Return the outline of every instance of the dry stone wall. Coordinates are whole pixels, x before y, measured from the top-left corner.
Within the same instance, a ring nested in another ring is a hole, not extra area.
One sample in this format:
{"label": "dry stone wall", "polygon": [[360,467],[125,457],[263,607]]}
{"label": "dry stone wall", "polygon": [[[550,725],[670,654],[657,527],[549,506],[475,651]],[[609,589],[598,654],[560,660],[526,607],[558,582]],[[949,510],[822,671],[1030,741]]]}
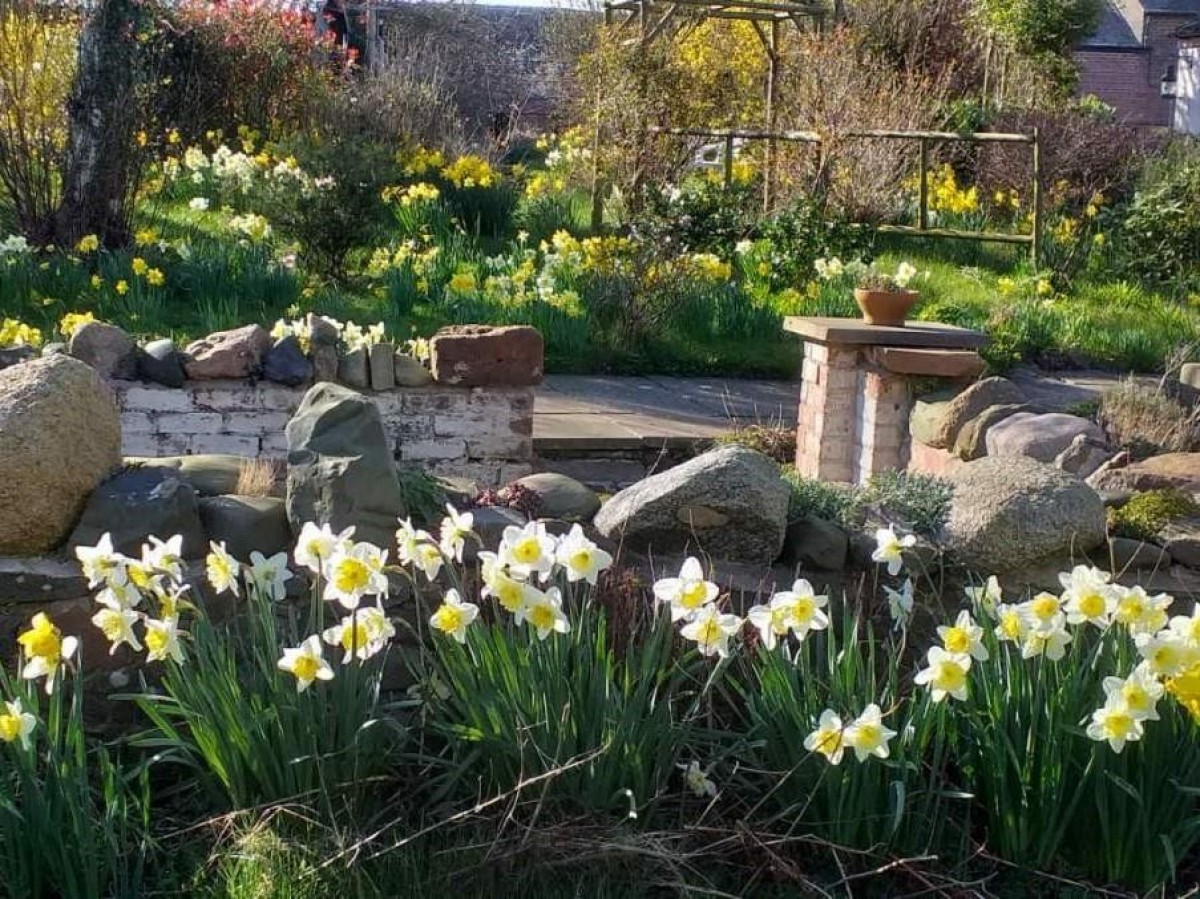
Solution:
{"label": "dry stone wall", "polygon": [[[416,465],[440,474],[471,478],[483,486],[504,484],[531,473],[533,388],[529,386],[460,387],[432,384],[427,386],[366,393],[377,404],[397,462]],[[136,382],[111,381],[120,411],[124,455],[140,458],[208,453],[227,453],[251,457],[286,458],[287,444],[284,428],[307,391],[264,381],[192,381],[177,389]]]}

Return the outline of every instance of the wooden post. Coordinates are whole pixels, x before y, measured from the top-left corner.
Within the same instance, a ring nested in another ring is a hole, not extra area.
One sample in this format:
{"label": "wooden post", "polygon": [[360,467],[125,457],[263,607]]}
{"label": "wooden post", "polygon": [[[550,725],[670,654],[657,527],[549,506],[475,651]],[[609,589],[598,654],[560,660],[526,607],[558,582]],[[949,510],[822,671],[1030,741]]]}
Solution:
{"label": "wooden post", "polygon": [[764,213],[769,213],[774,200],[777,157],[777,144],[775,136],[777,123],[777,98],[779,83],[779,52],[780,22],[776,19],[771,22],[768,50],[768,75],[765,98],[767,127],[772,136],[768,138],[764,171]]}
{"label": "wooden post", "polygon": [[1042,232],[1042,182],[1040,142],[1039,129],[1035,126],[1032,133],[1032,162],[1033,176],[1032,221],[1031,264],[1034,270],[1038,268],[1040,260],[1040,248]]}
{"label": "wooden post", "polygon": [[734,138],[731,131],[724,136],[723,165],[723,178],[724,188],[727,190],[732,186],[733,178]]}
{"label": "wooden post", "polygon": [[927,177],[928,169],[928,149],[926,140],[922,137],[919,141],[919,195],[918,226],[921,231],[928,229],[928,181]]}

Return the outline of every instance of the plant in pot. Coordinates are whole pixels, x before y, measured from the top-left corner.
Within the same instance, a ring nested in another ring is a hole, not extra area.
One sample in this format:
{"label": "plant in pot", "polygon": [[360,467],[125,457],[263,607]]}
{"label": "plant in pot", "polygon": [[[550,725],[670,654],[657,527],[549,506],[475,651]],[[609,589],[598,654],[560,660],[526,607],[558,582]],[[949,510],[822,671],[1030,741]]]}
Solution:
{"label": "plant in pot", "polygon": [[894,270],[884,269],[874,262],[855,278],[855,299],[863,314],[864,321],[870,325],[898,327],[904,326],[907,314],[919,298],[919,291],[909,288],[918,274],[915,267],[907,261],[901,261]]}

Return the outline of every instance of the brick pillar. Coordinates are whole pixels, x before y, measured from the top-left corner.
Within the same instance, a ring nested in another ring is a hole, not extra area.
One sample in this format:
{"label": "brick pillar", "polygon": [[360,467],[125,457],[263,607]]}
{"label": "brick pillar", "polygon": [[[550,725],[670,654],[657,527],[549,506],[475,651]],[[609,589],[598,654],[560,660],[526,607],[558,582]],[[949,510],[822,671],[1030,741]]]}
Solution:
{"label": "brick pillar", "polygon": [[858,351],[844,346],[820,344],[810,340],[805,343],[797,431],[796,469],[801,476],[829,481],[850,481],[854,475],[854,433],[857,381]]}
{"label": "brick pillar", "polygon": [[889,470],[903,470],[907,464],[908,446],[907,433],[912,404],[908,382],[904,376],[877,369],[863,369],[858,372],[858,378],[853,478],[856,483],[864,483],[874,474]]}

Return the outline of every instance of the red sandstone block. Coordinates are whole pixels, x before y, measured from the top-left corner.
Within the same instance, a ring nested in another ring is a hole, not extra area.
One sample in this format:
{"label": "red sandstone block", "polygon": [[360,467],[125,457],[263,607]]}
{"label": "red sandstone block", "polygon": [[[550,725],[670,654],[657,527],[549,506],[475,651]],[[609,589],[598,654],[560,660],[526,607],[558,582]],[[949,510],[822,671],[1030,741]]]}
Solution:
{"label": "red sandstone block", "polygon": [[526,326],[496,327],[476,325],[445,327],[435,334],[430,343],[432,372],[435,382],[460,386],[479,386],[500,384],[526,386],[540,383],[543,375],[544,361],[544,341],[536,329]]}

